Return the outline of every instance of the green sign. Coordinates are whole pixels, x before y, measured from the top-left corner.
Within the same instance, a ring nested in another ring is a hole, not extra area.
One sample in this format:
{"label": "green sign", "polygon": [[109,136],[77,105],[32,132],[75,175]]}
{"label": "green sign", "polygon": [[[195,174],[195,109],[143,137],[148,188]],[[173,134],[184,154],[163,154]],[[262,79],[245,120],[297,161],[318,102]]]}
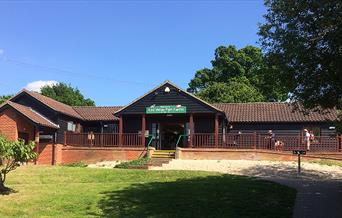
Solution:
{"label": "green sign", "polygon": [[169,114],[186,113],[187,111],[186,106],[176,105],[163,105],[161,106],[151,106],[146,108],[146,114]]}

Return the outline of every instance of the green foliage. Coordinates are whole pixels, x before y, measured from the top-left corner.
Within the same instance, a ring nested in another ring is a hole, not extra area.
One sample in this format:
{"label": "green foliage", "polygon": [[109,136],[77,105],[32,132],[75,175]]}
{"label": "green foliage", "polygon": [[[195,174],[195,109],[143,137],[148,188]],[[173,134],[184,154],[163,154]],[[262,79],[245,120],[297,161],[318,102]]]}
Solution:
{"label": "green foliage", "polygon": [[265,23],[260,26],[259,34],[261,37],[261,43],[270,64],[277,66],[279,71],[278,75],[284,85],[290,90],[292,100],[299,102],[307,108],[315,108],[318,106],[325,108],[332,108],[336,107],[342,110],[342,48],[342,21],[341,17],[342,11],[342,5],[340,0],[333,0],[327,1],[317,0],[309,1],[295,0],[291,1],[285,0],[266,0],[265,4],[267,8],[267,13],[265,16]]}
{"label": "green foliage", "polygon": [[234,46],[231,45],[227,47],[223,46],[218,47],[215,51],[215,55],[214,60],[211,61],[212,65],[212,69],[207,68],[197,71],[194,78],[190,81],[188,91],[195,93],[202,98],[210,101],[211,102],[240,102],[269,101],[282,101],[286,99],[288,93],[277,76],[277,69],[273,66],[268,65],[267,61],[259,48],[252,46],[247,46],[239,50]]}
{"label": "green foliage", "polygon": [[72,167],[87,167],[88,165],[82,162],[74,162],[76,163],[72,163],[63,165],[63,166]]}
{"label": "green foliage", "polygon": [[3,95],[1,96],[0,97],[0,104],[4,103],[6,101],[12,97],[14,95]]}
{"label": "green foliage", "polygon": [[89,98],[85,99],[83,95],[81,93],[78,88],[72,88],[70,84],[68,85],[64,83],[59,83],[52,86],[45,86],[41,88],[41,94],[71,106],[95,106],[95,102]]}
{"label": "green foliage", "polygon": [[211,103],[226,102],[260,102],[265,100],[264,96],[254,87],[250,84],[249,80],[245,77],[241,77],[237,78],[233,78],[226,83],[214,83],[201,91],[198,94],[199,97]]}
{"label": "green foliage", "polygon": [[141,158],[139,159],[126,162],[123,162],[115,166],[115,168],[127,169],[140,167],[145,165],[150,159],[148,158]]}
{"label": "green foliage", "polygon": [[4,184],[6,180],[6,177],[9,172],[15,170],[18,166],[19,168],[20,164],[26,162],[35,158],[36,154],[33,150],[35,146],[35,142],[31,142],[28,144],[26,146],[23,140],[18,140],[13,142],[8,140],[3,136],[0,136],[0,192],[6,190]]}

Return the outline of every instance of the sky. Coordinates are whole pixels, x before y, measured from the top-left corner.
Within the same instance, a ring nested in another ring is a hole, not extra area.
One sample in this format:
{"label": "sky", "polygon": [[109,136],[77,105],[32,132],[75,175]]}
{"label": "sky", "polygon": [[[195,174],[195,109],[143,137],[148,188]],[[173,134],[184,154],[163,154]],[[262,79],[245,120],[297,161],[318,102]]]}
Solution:
{"label": "sky", "polygon": [[0,95],[17,93],[23,88],[38,90],[44,83],[49,85],[59,82],[64,82],[78,88],[86,97],[94,100],[98,106],[119,105],[125,105],[144,94],[167,79],[185,89],[197,70],[211,66],[210,62],[214,56],[214,51],[218,46],[231,44],[241,48],[247,45],[258,45],[258,23],[263,22],[263,15],[266,11],[262,0],[210,1],[137,1],[124,1],[26,1],[0,1]]}

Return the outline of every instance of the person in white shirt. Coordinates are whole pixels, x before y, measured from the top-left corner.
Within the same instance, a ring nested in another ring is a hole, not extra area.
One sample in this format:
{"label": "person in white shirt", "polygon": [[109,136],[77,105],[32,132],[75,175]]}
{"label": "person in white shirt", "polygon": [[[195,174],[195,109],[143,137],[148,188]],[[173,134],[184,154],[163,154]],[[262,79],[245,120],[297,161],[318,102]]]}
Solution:
{"label": "person in white shirt", "polygon": [[307,151],[310,151],[310,138],[311,136],[308,130],[306,129],[304,129],[304,143],[306,147]]}

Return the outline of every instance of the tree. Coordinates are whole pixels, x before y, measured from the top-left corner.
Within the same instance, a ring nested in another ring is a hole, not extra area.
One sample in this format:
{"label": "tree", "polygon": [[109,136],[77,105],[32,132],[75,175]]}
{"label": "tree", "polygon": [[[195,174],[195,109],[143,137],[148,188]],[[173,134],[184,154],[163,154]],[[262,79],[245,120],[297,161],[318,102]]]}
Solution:
{"label": "tree", "polygon": [[279,71],[278,76],[291,93],[291,99],[302,104],[307,108],[342,108],[342,19],[342,4],[340,0],[313,0],[309,1],[297,0],[266,0],[265,4],[268,9],[265,18],[265,23],[260,26],[259,32],[262,47],[270,64],[277,66]]}
{"label": "tree", "polygon": [[0,104],[4,103],[6,101],[12,97],[14,95],[3,95],[1,96],[0,97]]}
{"label": "tree", "polygon": [[199,97],[211,103],[226,102],[260,102],[265,100],[263,95],[254,87],[250,84],[249,80],[245,77],[239,78],[233,78],[227,83],[214,83],[206,88],[205,88],[200,92],[198,94]]}
{"label": "tree", "polygon": [[36,157],[36,153],[33,150],[35,146],[35,142],[31,142],[28,144],[26,146],[23,140],[11,141],[7,140],[4,136],[0,136],[0,193],[2,193],[10,190],[5,186],[6,177],[8,173],[16,169],[21,164],[33,159]]}
{"label": "tree", "polygon": [[[223,46],[218,47],[215,51],[215,58],[211,61],[212,69],[206,68],[197,71],[194,78],[190,81],[188,91],[194,93],[203,98],[211,101],[238,102],[245,102],[258,100],[275,101],[282,101],[286,99],[288,93],[276,76],[277,70],[274,66],[269,66],[260,48],[252,46],[247,46],[239,50],[234,46],[231,45],[227,47]],[[229,89],[229,97],[225,97],[213,94],[219,89],[224,89],[227,94]],[[251,93],[245,93],[246,97],[242,95],[241,91],[246,91],[248,90],[253,92]],[[235,88],[238,88],[237,92],[241,92],[234,94]],[[233,96],[238,97],[243,97],[241,98],[230,98]],[[247,96],[252,97],[248,100]],[[206,95],[210,93],[210,96]],[[234,85],[234,87],[229,86]]]}
{"label": "tree", "polygon": [[57,84],[50,86],[45,86],[41,88],[41,94],[71,106],[95,106],[95,102],[89,98],[85,99],[84,97],[79,90],[79,89],[71,87],[71,85],[68,85],[64,83],[57,83]]}

